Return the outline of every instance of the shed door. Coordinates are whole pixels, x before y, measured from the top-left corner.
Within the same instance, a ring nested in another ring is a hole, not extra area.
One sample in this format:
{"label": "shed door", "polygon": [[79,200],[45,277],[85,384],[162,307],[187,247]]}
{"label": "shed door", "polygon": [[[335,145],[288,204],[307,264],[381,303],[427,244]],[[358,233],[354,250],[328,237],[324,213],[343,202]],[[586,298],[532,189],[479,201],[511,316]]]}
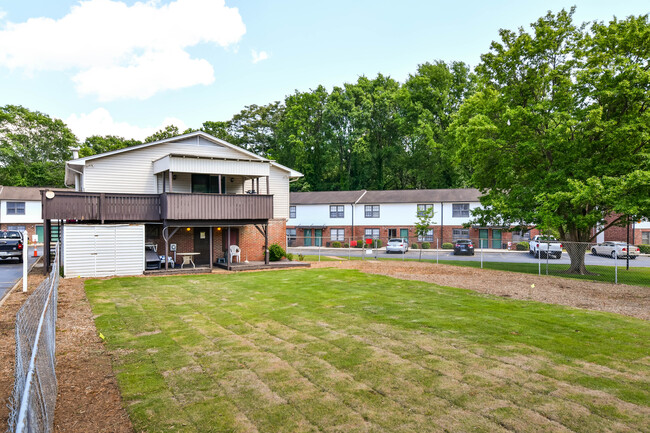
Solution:
{"label": "shed door", "polygon": [[144,225],[65,225],[64,230],[63,254],[64,260],[64,272],[66,277],[95,277],[121,275],[135,275],[142,274],[144,270]]}

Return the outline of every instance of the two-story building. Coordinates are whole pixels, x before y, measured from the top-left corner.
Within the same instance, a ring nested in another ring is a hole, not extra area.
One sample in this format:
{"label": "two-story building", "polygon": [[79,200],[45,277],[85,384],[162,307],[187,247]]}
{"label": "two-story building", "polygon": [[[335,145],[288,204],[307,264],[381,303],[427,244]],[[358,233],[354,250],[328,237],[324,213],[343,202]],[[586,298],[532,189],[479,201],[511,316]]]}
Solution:
{"label": "two-story building", "polygon": [[50,220],[59,219],[63,225],[63,258],[66,275],[115,275],[141,273],[143,269],[145,243],[164,257],[174,257],[175,263],[181,263],[183,255],[190,255],[197,266],[231,265],[230,246],[239,246],[240,252],[239,260],[253,261],[268,260],[267,248],[271,242],[285,246],[285,232],[289,211],[289,180],[303,175],[296,171],[202,132],[193,133],[69,161],[66,165],[66,184],[74,185],[75,192],[44,191],[42,199],[46,242],[49,246]]}
{"label": "two-story building", "polygon": [[[465,238],[480,239],[485,248],[502,248],[506,242],[529,239],[531,232],[519,233],[506,232],[503,227],[489,227],[467,226],[470,222],[471,211],[480,206],[479,198],[481,193],[475,189],[429,189],[431,190],[349,191],[309,192],[292,192],[290,198],[290,215],[287,227],[287,237],[291,246],[325,246],[334,241],[345,242],[361,239],[380,239],[384,241],[391,238],[408,238],[412,241],[443,243]],[[415,230],[418,214],[433,207],[434,216],[429,232],[424,236],[418,236]]]}

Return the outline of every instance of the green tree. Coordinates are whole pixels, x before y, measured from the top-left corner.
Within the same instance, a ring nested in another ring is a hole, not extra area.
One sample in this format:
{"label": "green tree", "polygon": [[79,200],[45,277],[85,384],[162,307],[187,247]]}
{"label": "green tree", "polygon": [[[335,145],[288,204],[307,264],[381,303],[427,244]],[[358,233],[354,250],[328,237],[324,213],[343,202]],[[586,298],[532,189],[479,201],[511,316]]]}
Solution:
{"label": "green tree", "polygon": [[73,157],[69,148],[77,146],[77,139],[63,121],[49,117],[48,115],[19,106],[7,105],[0,108],[0,184],[19,186],[64,186],[64,178],[65,162]]}
{"label": "green tree", "polygon": [[[420,210],[416,213],[417,221],[415,224],[415,231],[418,237],[424,238],[428,233],[432,225],[437,223],[433,222],[434,210],[432,206],[424,210]],[[420,248],[420,261],[422,254],[422,248]]]}
{"label": "green tree", "polygon": [[80,147],[79,156],[82,157],[103,153],[128,147],[143,143],[138,140],[132,139],[124,139],[126,138],[111,135],[101,136],[93,135],[95,136],[88,137]]}
{"label": "green tree", "polygon": [[163,128],[157,131],[144,139],[144,143],[149,143],[166,139],[181,135],[186,134],[197,131],[197,130],[192,128],[188,128],[181,133],[178,127],[174,125],[168,125]]}
{"label": "green tree", "polygon": [[[555,229],[563,240],[575,242],[591,242],[596,236],[595,227],[606,227],[605,217],[620,214],[611,224],[624,224],[626,214],[636,219],[650,216],[650,164],[649,151],[650,129],[650,31],[647,15],[577,27],[572,23],[573,9],[555,14],[549,13],[532,24],[532,32],[500,30],[501,42],[492,42],[490,53],[484,55],[477,71],[480,80],[479,91],[462,105],[452,127],[460,147],[459,160],[466,164],[472,183],[482,191],[482,210],[474,213],[476,222],[484,224],[536,225],[542,229]],[[569,243],[565,245],[572,262],[567,272],[585,274],[584,245]]]}

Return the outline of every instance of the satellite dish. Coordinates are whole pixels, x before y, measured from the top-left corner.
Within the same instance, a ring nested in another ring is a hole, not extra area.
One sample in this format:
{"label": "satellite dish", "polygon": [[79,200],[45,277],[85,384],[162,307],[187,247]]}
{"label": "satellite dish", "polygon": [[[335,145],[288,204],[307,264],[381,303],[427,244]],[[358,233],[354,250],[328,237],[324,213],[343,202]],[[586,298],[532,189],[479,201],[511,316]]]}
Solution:
{"label": "satellite dish", "polygon": [[46,191],[45,196],[48,199],[52,199],[56,196],[55,195],[54,191]]}

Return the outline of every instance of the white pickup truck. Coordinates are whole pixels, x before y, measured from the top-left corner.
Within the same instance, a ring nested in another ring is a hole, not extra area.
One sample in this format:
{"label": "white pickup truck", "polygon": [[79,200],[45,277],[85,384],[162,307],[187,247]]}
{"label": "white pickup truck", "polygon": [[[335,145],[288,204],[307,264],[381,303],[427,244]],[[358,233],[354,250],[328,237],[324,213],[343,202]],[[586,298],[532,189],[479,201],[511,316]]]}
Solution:
{"label": "white pickup truck", "polygon": [[536,258],[540,257],[546,258],[547,255],[558,259],[561,258],[562,252],[562,244],[553,237],[549,236],[537,235],[529,242],[529,253]]}

